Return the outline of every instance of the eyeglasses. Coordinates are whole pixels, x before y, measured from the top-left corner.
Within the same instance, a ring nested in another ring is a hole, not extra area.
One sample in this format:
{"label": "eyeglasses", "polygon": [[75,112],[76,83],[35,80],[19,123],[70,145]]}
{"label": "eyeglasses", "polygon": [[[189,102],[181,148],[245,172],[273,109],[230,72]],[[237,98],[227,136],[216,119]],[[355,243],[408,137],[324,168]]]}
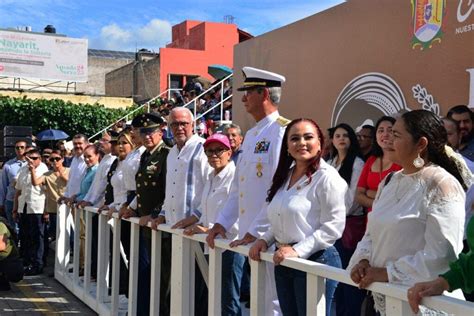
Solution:
{"label": "eyeglasses", "polygon": [[180,127],[184,128],[186,127],[191,123],[189,122],[173,122],[170,124],[171,128],[175,129]]}
{"label": "eyeglasses", "polygon": [[27,156],[29,159],[34,160],[40,159],[40,157],[38,156]]}
{"label": "eyeglasses", "polygon": [[205,149],[204,151],[207,157],[210,157],[214,155],[218,157],[222,156],[222,155],[227,149],[220,148],[218,149],[213,150],[209,149]]}
{"label": "eyeglasses", "polygon": [[25,149],[25,146],[15,146],[15,149]]}
{"label": "eyeglasses", "polygon": [[61,160],[63,158],[59,157],[53,157],[49,158],[49,161],[52,162],[57,162]]}

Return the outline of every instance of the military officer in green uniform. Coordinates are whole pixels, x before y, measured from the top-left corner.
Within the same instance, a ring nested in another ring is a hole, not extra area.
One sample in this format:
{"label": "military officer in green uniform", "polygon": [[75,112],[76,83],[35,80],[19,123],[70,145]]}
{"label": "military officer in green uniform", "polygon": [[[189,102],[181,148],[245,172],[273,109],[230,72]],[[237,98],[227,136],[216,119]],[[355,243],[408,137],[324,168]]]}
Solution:
{"label": "military officer in green uniform", "polygon": [[[140,129],[140,135],[146,150],[141,156],[140,163],[136,176],[136,195],[134,199],[127,208],[123,217],[136,216],[140,217],[140,225],[145,226],[152,218],[156,218],[160,212],[165,196],[166,166],[166,161],[169,149],[162,139],[163,133],[162,128],[165,121],[158,113],[149,113],[142,116],[142,126]],[[147,227],[142,227],[140,231],[139,264],[137,315],[148,315],[150,306],[151,242],[151,230]]]}

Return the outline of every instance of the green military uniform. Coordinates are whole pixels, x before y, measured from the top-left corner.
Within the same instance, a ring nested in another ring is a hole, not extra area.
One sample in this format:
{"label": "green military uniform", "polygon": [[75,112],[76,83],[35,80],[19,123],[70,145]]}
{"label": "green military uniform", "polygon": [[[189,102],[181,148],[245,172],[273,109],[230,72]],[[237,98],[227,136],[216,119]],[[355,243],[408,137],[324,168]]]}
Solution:
{"label": "green military uniform", "polygon": [[165,198],[166,176],[166,159],[170,149],[162,142],[150,152],[146,151],[142,156],[140,161],[140,165],[136,175],[136,187],[137,206],[136,211],[138,216],[152,215],[154,218],[160,212]]}

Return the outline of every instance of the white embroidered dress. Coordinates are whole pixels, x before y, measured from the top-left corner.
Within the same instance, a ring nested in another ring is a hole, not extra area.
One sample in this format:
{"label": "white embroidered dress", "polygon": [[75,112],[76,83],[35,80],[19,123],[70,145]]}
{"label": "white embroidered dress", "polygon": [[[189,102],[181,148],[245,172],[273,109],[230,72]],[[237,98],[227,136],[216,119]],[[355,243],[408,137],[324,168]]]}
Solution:
{"label": "white embroidered dress", "polygon": [[[359,242],[347,268],[349,272],[361,259],[367,259],[372,267],[386,267],[390,283],[396,283],[410,286],[416,283],[435,279],[438,275],[447,271],[449,267],[449,263],[455,261],[463,246],[464,213],[465,194],[460,184],[454,177],[441,167],[434,165],[430,165],[413,174],[406,175],[399,171],[395,173],[387,184],[382,180],[373,206],[373,210],[369,213],[367,229],[363,239]],[[385,300],[383,295],[373,293],[376,308],[383,316],[385,313]]]}

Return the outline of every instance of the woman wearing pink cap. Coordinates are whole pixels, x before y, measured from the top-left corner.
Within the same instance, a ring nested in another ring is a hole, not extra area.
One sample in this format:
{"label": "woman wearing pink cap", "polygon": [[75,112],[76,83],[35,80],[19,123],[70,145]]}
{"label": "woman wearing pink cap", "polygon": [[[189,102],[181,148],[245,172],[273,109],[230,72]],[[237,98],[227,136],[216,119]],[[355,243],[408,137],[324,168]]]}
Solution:
{"label": "woman wearing pink cap", "polygon": [[[207,233],[209,229],[213,226],[221,209],[224,205],[228,196],[235,171],[235,166],[231,158],[232,152],[229,139],[223,134],[213,134],[204,142],[204,151],[208,159],[209,165],[214,169],[205,183],[201,203],[200,209],[193,212],[191,216],[176,224],[187,226],[183,233],[190,235],[198,233]],[[239,298],[240,294],[240,286],[244,257],[240,254],[229,251],[225,251],[222,255],[222,281],[221,314],[226,315],[241,315]],[[228,232],[226,237],[231,240],[236,238],[238,234],[238,230],[236,224]]]}

